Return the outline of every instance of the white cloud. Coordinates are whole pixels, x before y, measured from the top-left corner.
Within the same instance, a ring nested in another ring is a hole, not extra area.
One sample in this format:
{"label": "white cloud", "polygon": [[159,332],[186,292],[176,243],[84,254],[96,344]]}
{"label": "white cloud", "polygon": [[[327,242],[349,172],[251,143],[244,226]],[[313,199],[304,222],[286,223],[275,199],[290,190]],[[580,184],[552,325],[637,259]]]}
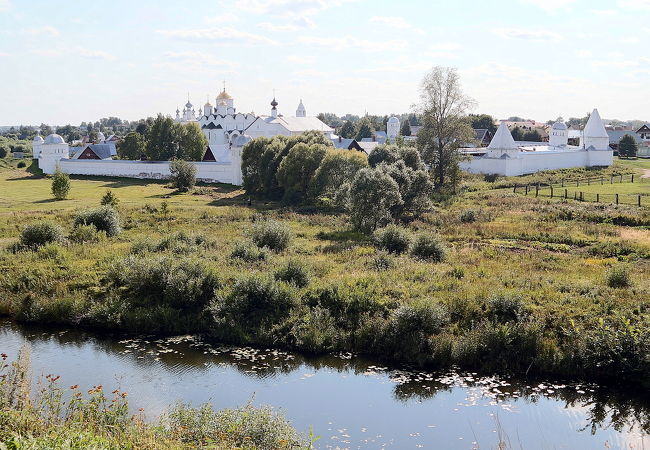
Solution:
{"label": "white cloud", "polygon": [[116,59],[115,56],[106,52],[98,50],[89,49],[81,47],[75,47],[73,48],[50,48],[48,49],[44,48],[31,50],[30,53],[36,55],[46,57],[55,57],[68,56],[73,59],[77,58],[112,61]]}
{"label": "white cloud", "polygon": [[602,10],[592,10],[591,12],[596,15],[601,16],[607,16],[605,17],[613,16],[618,14],[617,10],[608,9],[604,9]]}
{"label": "white cloud", "polygon": [[60,36],[60,32],[55,27],[51,26],[44,26],[42,27],[35,27],[24,29],[24,33],[28,35],[46,35],[52,37]]}
{"label": "white cloud", "polygon": [[580,58],[589,58],[593,56],[593,55],[592,51],[582,49],[584,50],[577,50],[575,51],[575,55]]}
{"label": "white cloud", "polygon": [[180,63],[183,67],[192,66],[205,66],[226,67],[231,68],[237,66],[238,64],[234,62],[217,58],[213,55],[208,53],[197,51],[186,51],[182,52],[168,52],[163,55],[166,60],[175,63]]}
{"label": "white cloud", "polygon": [[618,6],[622,8],[628,9],[639,10],[650,10],[650,0],[618,0]]}
{"label": "white cloud", "polygon": [[157,32],[166,36],[179,39],[191,41],[199,41],[212,42],[225,45],[277,45],[277,42],[267,37],[242,31],[228,27],[222,27],[218,28],[198,29],[197,30],[187,29],[165,30],[158,30]]}
{"label": "white cloud", "polygon": [[536,6],[548,12],[550,12],[569,9],[570,7],[577,0],[521,0],[522,3],[529,4]]}
{"label": "white cloud", "polygon": [[291,32],[315,27],[315,22],[308,17],[300,16],[294,18],[287,23],[282,24],[267,22],[260,23],[258,26],[267,30],[277,32]]}
{"label": "white cloud", "polygon": [[401,49],[407,47],[407,42],[404,40],[378,41],[373,41],[360,39],[350,36],[346,36],[342,37],[325,38],[317,37],[303,37],[299,39],[302,43],[319,47],[325,47],[334,50],[342,50],[348,48],[362,49],[368,51],[385,51],[393,49]]}
{"label": "white cloud", "polygon": [[516,39],[540,42],[556,42],[562,40],[562,36],[554,32],[546,30],[539,30],[523,28],[498,28],[491,31],[504,39]]}
{"label": "white cloud", "polygon": [[425,31],[419,28],[415,27],[411,24],[404,18],[399,16],[374,16],[369,19],[369,22],[397,29],[410,30],[419,34],[425,34]]}
{"label": "white cloud", "polygon": [[317,59],[313,56],[306,56],[292,55],[288,55],[286,58],[287,61],[294,64],[313,64],[316,60]]}
{"label": "white cloud", "polygon": [[8,11],[11,7],[12,5],[10,0],[0,0],[0,12]]}
{"label": "white cloud", "polygon": [[354,0],[237,0],[235,4],[235,9],[260,14],[282,16],[302,16],[313,15],[332,7],[336,7]]}
{"label": "white cloud", "polygon": [[639,62],[634,60],[613,60],[609,59],[607,60],[603,60],[593,61],[592,64],[593,67],[605,67],[620,68],[624,68],[637,67],[639,64]]}
{"label": "white cloud", "polygon": [[625,37],[627,38],[623,38],[619,39],[619,42],[623,44],[636,44],[640,42],[640,39],[636,37]]}
{"label": "white cloud", "polygon": [[209,16],[204,18],[204,21],[209,24],[215,24],[220,23],[218,24],[237,22],[239,21],[239,17],[237,15],[230,13],[225,13],[215,16]]}

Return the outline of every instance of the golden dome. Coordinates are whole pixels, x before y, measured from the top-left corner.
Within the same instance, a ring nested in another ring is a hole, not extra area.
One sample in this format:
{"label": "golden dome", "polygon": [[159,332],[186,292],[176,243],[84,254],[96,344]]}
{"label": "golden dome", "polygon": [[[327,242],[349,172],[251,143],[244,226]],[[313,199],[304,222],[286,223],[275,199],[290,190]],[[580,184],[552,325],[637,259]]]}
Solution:
{"label": "golden dome", "polygon": [[229,100],[233,98],[224,90],[217,96],[217,100]]}

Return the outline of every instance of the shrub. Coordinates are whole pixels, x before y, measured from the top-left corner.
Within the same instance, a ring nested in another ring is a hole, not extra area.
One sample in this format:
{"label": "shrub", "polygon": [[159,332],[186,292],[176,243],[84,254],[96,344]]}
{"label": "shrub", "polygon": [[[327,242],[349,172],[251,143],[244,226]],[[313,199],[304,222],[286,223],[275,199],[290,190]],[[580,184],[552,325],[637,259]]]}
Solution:
{"label": "shrub", "polygon": [[264,248],[260,248],[250,242],[245,241],[236,243],[234,248],[231,253],[231,257],[241,259],[247,262],[253,262],[266,260],[268,255],[266,250]]}
{"label": "shrub", "polygon": [[497,174],[485,174],[483,178],[484,178],[484,181],[492,183],[497,181],[499,177],[499,175]]}
{"label": "shrub", "polygon": [[380,272],[389,270],[395,267],[395,263],[393,259],[390,255],[384,253],[380,253],[372,259],[370,263],[370,267],[374,270]]}
{"label": "shrub", "polygon": [[166,305],[176,308],[195,308],[199,309],[207,305],[213,299],[215,290],[221,287],[218,276],[210,268],[200,261],[185,258],[181,259],[168,257],[138,258],[131,256],[118,262],[109,268],[107,278],[114,286],[124,288],[130,299],[137,303],[145,305]]}
{"label": "shrub", "polygon": [[277,323],[289,316],[291,309],[299,303],[294,291],[290,286],[259,275],[253,275],[236,282],[232,289],[217,296],[212,307],[213,317],[218,324],[227,324],[236,328],[251,328],[256,331]]}
{"label": "shrub", "polygon": [[62,242],[65,238],[63,230],[61,226],[46,221],[33,224],[27,226],[22,230],[20,238],[20,246],[31,249],[35,249],[49,243],[58,242]]}
{"label": "shrub", "polygon": [[478,218],[478,212],[472,209],[467,209],[460,214],[459,219],[461,223],[471,223],[475,222]]}
{"label": "shrub", "polygon": [[69,176],[61,171],[58,166],[52,178],[51,192],[57,200],[62,200],[67,198],[71,185],[70,181]]}
{"label": "shrub", "polygon": [[614,265],[607,271],[606,278],[607,285],[612,288],[625,288],[630,287],[632,283],[629,267],[625,265]]}
{"label": "shrub", "polygon": [[76,216],[74,222],[75,227],[81,225],[94,225],[97,230],[106,232],[107,236],[111,237],[120,233],[121,231],[119,216],[118,212],[110,206],[103,206],[98,208],[79,212]]}
{"label": "shrub", "polygon": [[193,188],[196,183],[196,166],[188,161],[178,159],[172,161],[170,164],[170,178],[172,187],[173,187],[180,191],[186,192]]}
{"label": "shrub", "polygon": [[384,228],[375,231],[373,236],[376,246],[391,253],[401,254],[408,251],[411,243],[411,237],[407,230],[393,224],[390,224]]}
{"label": "shrub", "polygon": [[446,256],[446,248],[440,239],[434,235],[420,235],[416,240],[411,251],[411,255],[416,258],[436,262],[440,262],[444,260]]}
{"label": "shrub", "polygon": [[8,154],[8,147],[4,145],[0,145],[0,159],[5,158]]}
{"label": "shrub", "polygon": [[82,225],[75,226],[72,232],[70,233],[69,238],[72,242],[79,243],[96,242],[100,239],[97,233],[97,228],[92,224],[87,225],[81,224]]}
{"label": "shrub", "polygon": [[487,304],[487,314],[493,321],[501,323],[514,322],[518,322],[523,319],[529,314],[521,297],[509,295],[497,295],[488,299]]}
{"label": "shrub", "polygon": [[287,264],[275,272],[275,279],[278,281],[283,281],[287,283],[292,284],[299,288],[306,287],[309,283],[310,276],[308,270],[304,264],[298,261],[290,260]]}
{"label": "shrub", "polygon": [[276,252],[284,251],[288,246],[292,237],[291,229],[285,223],[269,220],[267,221],[258,222],[253,225],[252,236],[253,241],[259,248],[266,247]]}
{"label": "shrub", "polygon": [[26,166],[26,165],[25,161],[19,161],[17,165],[17,168],[25,168]]}
{"label": "shrub", "polygon": [[106,192],[101,199],[100,204],[103,206],[109,206],[115,208],[116,208],[119,203],[119,199],[117,197],[111,190],[107,190]]}

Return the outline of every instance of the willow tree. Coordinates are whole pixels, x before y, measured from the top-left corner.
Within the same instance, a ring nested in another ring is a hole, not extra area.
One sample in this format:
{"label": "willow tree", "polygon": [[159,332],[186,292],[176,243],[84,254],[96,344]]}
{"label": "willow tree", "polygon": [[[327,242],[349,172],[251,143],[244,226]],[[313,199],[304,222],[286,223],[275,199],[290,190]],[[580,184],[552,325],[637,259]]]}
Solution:
{"label": "willow tree", "polygon": [[467,113],[474,105],[474,101],[463,93],[457,69],[437,66],[426,74],[421,84],[420,95],[420,102],[416,107],[421,116],[422,126],[418,133],[417,145],[423,160],[429,168],[435,188],[440,189],[457,181],[459,172],[459,163],[462,158],[458,148],[474,139],[474,134],[467,118]]}

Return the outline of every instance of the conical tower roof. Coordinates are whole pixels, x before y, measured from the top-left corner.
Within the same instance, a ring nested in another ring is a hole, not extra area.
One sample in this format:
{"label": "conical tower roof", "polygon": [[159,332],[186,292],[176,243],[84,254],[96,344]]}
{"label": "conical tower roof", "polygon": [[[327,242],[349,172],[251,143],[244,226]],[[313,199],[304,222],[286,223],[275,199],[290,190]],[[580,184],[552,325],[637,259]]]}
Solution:
{"label": "conical tower roof", "polygon": [[505,122],[502,122],[489,145],[487,149],[517,149],[517,146],[512,136],[512,135]]}
{"label": "conical tower roof", "polygon": [[604,126],[601,118],[597,109],[594,109],[590,116],[586,125],[584,129],[583,133],[585,137],[600,138],[610,138]]}

